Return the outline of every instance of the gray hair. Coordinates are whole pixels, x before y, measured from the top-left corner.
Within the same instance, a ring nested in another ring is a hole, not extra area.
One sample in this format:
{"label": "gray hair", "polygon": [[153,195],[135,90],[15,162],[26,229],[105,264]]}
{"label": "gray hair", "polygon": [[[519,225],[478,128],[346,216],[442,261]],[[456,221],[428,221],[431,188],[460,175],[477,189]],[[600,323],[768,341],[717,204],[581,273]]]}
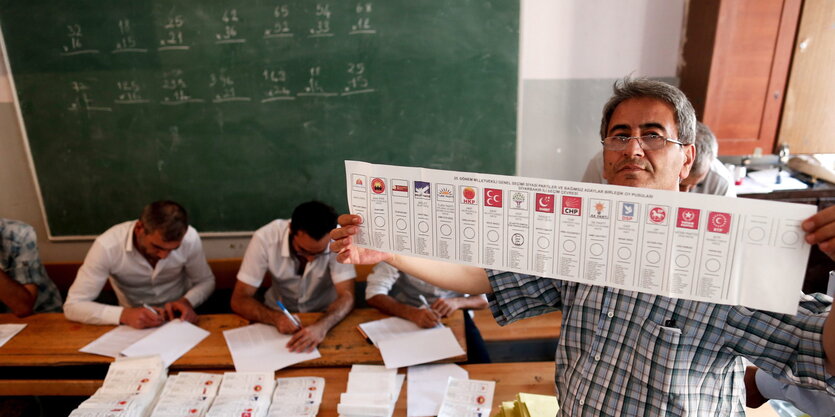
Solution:
{"label": "gray hair", "polygon": [[691,170],[691,174],[696,173],[700,174],[706,172],[709,168],[711,162],[717,157],[718,151],[718,145],[715,136],[708,126],[700,122],[697,122],[695,143],[696,151],[694,161]]}
{"label": "gray hair", "polygon": [[601,139],[606,137],[610,120],[617,106],[628,99],[637,98],[651,98],[660,100],[673,106],[675,119],[678,129],[678,140],[685,144],[694,144],[696,133],[696,118],[694,109],[684,93],[676,87],[663,82],[641,78],[633,79],[627,76],[623,79],[615,82],[613,86],[613,95],[604,106],[600,129]]}

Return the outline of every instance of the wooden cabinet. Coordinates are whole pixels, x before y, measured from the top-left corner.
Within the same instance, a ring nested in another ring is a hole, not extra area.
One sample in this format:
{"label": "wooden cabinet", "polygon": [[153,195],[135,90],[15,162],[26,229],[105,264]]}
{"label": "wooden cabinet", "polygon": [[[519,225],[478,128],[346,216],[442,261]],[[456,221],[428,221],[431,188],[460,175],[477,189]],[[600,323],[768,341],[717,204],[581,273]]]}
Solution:
{"label": "wooden cabinet", "polygon": [[796,35],[802,0],[700,0],[689,2],[689,6],[679,75],[681,89],[688,95],[696,110],[698,118],[709,126],[717,136],[720,155],[750,155],[759,147],[764,154],[773,152],[784,96],[795,36]]}

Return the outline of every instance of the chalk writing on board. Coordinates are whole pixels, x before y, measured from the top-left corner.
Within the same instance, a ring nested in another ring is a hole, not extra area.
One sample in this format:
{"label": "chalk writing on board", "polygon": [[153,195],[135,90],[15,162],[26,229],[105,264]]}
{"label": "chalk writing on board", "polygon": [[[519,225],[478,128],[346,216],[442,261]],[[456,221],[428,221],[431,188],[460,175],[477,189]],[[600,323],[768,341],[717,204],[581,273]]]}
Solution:
{"label": "chalk writing on board", "polygon": [[117,24],[119,29],[120,38],[116,43],[115,49],[110,53],[146,53],[148,49],[137,47],[137,43],[133,31],[130,20],[126,18],[122,19],[119,19]]}
{"label": "chalk writing on board", "polygon": [[177,105],[192,102],[203,102],[204,100],[191,97],[189,93],[188,86],[184,77],[183,71],[180,69],[174,69],[163,73],[163,80],[162,87],[165,92],[165,94],[160,104],[171,105]]}
{"label": "chalk writing on board", "polygon": [[372,3],[370,2],[366,2],[362,3],[358,3],[355,9],[357,15],[356,22],[351,26],[350,35],[365,34],[375,34],[376,30],[372,25],[371,21]]}
{"label": "chalk writing on board", "polygon": [[135,80],[125,80],[116,82],[117,88],[117,98],[113,101],[118,104],[136,104],[147,103],[150,101],[142,97],[142,89],[139,83]]}
{"label": "chalk writing on board", "polygon": [[214,91],[212,102],[217,103],[236,101],[250,101],[250,97],[237,96],[235,89],[235,83],[233,79],[229,74],[225,68],[220,68],[217,73],[211,73],[209,85]]}
{"label": "chalk writing on board", "polygon": [[325,3],[317,3],[316,6],[314,26],[309,29],[309,37],[330,37],[334,36],[330,28],[331,24],[330,23],[331,13],[329,4]]}
{"label": "chalk writing on board", "polygon": [[293,37],[294,35],[291,30],[289,23],[290,10],[288,5],[279,5],[274,8],[273,14],[274,18],[273,26],[265,30],[264,37],[266,39],[270,38]]}
{"label": "chalk writing on board", "polygon": [[361,94],[374,92],[375,90],[369,86],[369,82],[366,76],[366,67],[364,62],[349,62],[347,68],[347,72],[350,77],[342,93],[343,96],[348,95]]}
{"label": "chalk writing on board", "polygon": [[70,84],[75,96],[71,103],[70,103],[67,110],[74,111],[101,112],[108,112],[112,111],[112,107],[97,106],[92,98],[92,91],[89,84],[81,81],[72,81]]}
{"label": "chalk writing on board", "polygon": [[293,100],[296,98],[292,96],[286,85],[287,81],[287,74],[285,70],[281,69],[265,69],[262,73],[262,78],[266,85],[265,98],[260,101],[263,103],[280,100]]}
{"label": "chalk writing on board", "polygon": [[182,15],[177,14],[168,16],[164,25],[163,24],[164,33],[163,37],[160,41],[161,46],[157,49],[161,51],[170,50],[187,50],[191,48],[184,40],[183,29],[186,21]]}
{"label": "chalk writing on board", "polygon": [[61,55],[67,56],[83,54],[96,54],[100,52],[96,49],[85,48],[85,43],[81,25],[80,24],[74,23],[66,26],[68,31],[67,35],[69,38],[69,42],[63,46],[63,51]]}
{"label": "chalk writing on board", "polygon": [[325,91],[320,83],[321,75],[321,66],[315,66],[309,68],[309,76],[307,84],[305,87],[303,92],[299,92],[297,95],[301,97],[306,96],[315,96],[326,97],[338,95],[337,93]]}
{"label": "chalk writing on board", "polygon": [[238,16],[237,9],[225,9],[220,20],[224,23],[224,28],[222,32],[215,35],[217,44],[236,43],[242,43],[246,42],[246,39],[239,37],[239,33],[237,27],[240,20]]}

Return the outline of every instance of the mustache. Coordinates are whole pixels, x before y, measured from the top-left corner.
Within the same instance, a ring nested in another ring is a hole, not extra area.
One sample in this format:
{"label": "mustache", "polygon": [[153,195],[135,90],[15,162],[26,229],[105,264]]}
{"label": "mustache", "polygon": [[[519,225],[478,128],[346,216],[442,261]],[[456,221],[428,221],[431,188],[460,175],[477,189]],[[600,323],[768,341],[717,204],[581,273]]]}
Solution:
{"label": "mustache", "polygon": [[614,169],[616,173],[621,170],[626,166],[632,165],[633,166],[637,166],[641,168],[650,172],[654,172],[653,168],[649,162],[644,159],[636,158],[625,159],[620,161],[615,164]]}

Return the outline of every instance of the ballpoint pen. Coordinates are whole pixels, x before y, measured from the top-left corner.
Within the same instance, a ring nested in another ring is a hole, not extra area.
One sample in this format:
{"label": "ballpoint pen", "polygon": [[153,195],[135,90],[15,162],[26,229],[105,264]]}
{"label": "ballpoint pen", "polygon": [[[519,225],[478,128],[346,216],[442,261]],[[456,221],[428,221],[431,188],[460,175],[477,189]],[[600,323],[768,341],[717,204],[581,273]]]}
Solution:
{"label": "ballpoint pen", "polygon": [[[424,296],[425,295],[419,294],[419,298],[423,304],[426,309],[434,312],[430,305]],[[442,325],[439,320],[436,326],[437,327],[442,327]]]}
{"label": "ballpoint pen", "polygon": [[301,323],[288,311],[281,301],[277,300],[276,299],[276,304],[287,318],[291,320],[291,322],[295,324],[298,328],[302,327]]}
{"label": "ballpoint pen", "polygon": [[159,316],[160,314],[158,311],[147,304],[145,303],[143,303],[143,307],[147,309],[156,315]]}

